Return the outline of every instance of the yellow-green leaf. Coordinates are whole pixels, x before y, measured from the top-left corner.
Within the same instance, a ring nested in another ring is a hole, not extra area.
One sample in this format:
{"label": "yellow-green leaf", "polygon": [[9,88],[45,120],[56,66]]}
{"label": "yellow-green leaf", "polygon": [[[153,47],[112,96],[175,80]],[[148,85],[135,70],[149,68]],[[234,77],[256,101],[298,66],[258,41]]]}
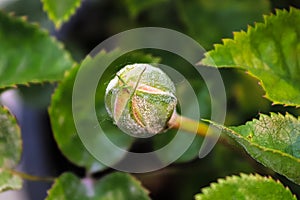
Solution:
{"label": "yellow-green leaf", "polygon": [[63,23],[68,21],[70,18],[76,11],[80,6],[82,1],[80,0],[67,0],[61,1],[45,0],[41,0],[43,4],[43,9],[47,12],[49,17],[54,23],[56,27],[56,28],[60,28]]}

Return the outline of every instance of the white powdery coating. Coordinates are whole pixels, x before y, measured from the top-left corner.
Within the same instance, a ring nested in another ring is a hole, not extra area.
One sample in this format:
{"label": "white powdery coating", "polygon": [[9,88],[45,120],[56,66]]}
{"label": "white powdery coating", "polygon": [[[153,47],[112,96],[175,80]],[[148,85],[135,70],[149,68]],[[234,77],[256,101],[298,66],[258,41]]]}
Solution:
{"label": "white powdery coating", "polygon": [[161,132],[165,130],[166,128],[166,123],[170,118],[173,112],[177,102],[175,97],[173,95],[171,96],[167,96],[165,95],[161,96],[159,95],[160,98],[164,99],[158,102],[158,103],[162,104],[163,101],[164,105],[165,106],[161,106],[154,103],[145,98],[138,96],[135,97],[141,117],[143,120],[145,124],[145,128],[146,132],[153,134],[156,134]]}
{"label": "white powdery coating", "polygon": [[[117,121],[113,121],[121,130],[134,136],[141,137],[148,137],[158,133],[164,132],[167,128],[167,123],[174,112],[177,104],[177,99],[174,94],[176,89],[171,79],[161,70],[148,64],[135,64],[131,65],[128,65],[121,69],[108,85],[106,89],[106,94],[110,99],[109,100],[114,108],[119,102],[111,102],[119,99],[114,95],[117,95],[119,90],[126,87],[132,92],[132,96],[122,111],[119,111],[120,116]],[[107,112],[111,115],[111,109],[106,105]]]}
{"label": "white powdery coating", "polygon": [[105,95],[107,95],[111,89],[112,90],[115,86],[116,87],[118,83],[118,78],[116,75],[109,83],[106,89]]}

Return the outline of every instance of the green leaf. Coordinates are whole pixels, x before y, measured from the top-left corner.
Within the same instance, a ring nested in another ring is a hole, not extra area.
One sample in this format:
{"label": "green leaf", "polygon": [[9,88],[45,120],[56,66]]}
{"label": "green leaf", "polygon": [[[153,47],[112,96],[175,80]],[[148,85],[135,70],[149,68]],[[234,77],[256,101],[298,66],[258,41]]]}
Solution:
{"label": "green leaf", "polygon": [[20,178],[16,176],[11,174],[10,169],[15,167],[19,161],[21,156],[22,147],[22,143],[20,134],[20,130],[18,126],[14,117],[10,114],[8,110],[1,106],[0,109],[0,192],[10,189],[18,189],[22,187],[22,182]]}
{"label": "green leaf", "polygon": [[124,173],[117,172],[106,176],[99,181],[96,186],[96,197],[99,197],[99,199],[112,200],[129,200],[127,199],[134,200],[150,200],[150,199],[148,195],[149,192],[142,187],[140,182],[138,181],[132,176],[128,174]]}
{"label": "green leaf", "polygon": [[141,12],[155,5],[165,2],[170,1],[168,0],[149,0],[145,1],[135,0],[125,0],[126,5],[129,11],[129,14],[134,18]]}
{"label": "green leaf", "polygon": [[43,10],[47,12],[49,17],[54,23],[56,27],[56,28],[60,28],[63,23],[68,21],[70,18],[76,11],[80,6],[82,1],[80,0],[67,0],[61,1],[45,0],[41,0],[43,4]]}
{"label": "green leaf", "polygon": [[224,131],[227,134],[240,143],[251,156],[259,162],[275,171],[285,176],[294,182],[300,184],[300,120],[289,114],[284,115],[271,113],[271,115],[269,116],[261,114],[259,120],[255,119],[252,121],[248,122],[244,125],[236,127],[221,127]]}
{"label": "green leaf", "polygon": [[[73,117],[72,104],[73,87],[76,76],[80,66],[77,66],[68,72],[54,93],[49,111],[52,128],[56,142],[64,155],[72,162],[80,166],[87,168],[88,171],[93,172],[107,168],[91,155],[82,143],[77,133]],[[147,63],[152,62],[156,62],[159,60],[151,56],[138,53],[133,53],[129,55],[118,56],[121,52],[117,50],[109,53],[101,52],[93,58],[89,56],[83,61],[81,67],[107,67],[102,65],[112,56],[115,56],[120,57],[110,65],[112,67],[108,67],[100,79],[95,97],[95,108],[99,123],[112,143],[121,148],[127,150],[131,145],[134,139],[121,131],[113,124],[106,111],[104,103],[104,96],[106,87],[110,79],[113,78],[118,69],[129,63],[143,62]],[[80,118],[84,120],[90,120],[90,110],[80,113]],[[110,159],[117,162],[119,158],[126,155],[124,151],[124,155],[114,154],[109,155]],[[86,103],[84,98],[82,98],[80,107],[87,108]],[[87,77],[87,84],[90,84],[88,79]],[[97,134],[93,140],[96,141]]]}
{"label": "green leaf", "polygon": [[10,114],[8,110],[1,106],[0,109],[0,154],[1,152],[0,159],[0,167],[3,168],[11,168],[16,166],[20,159],[22,149],[22,145],[20,133],[20,130],[18,126],[14,117]]}
{"label": "green leaf", "polygon": [[105,168],[103,165],[92,156],[90,154],[86,149],[82,143],[77,133],[74,122],[72,110],[72,96],[73,86],[76,75],[79,68],[79,64],[66,73],[65,78],[61,82],[55,91],[52,97],[51,104],[49,111],[52,129],[54,134],[54,137],[60,149],[65,156],[71,161],[79,166],[86,167],[90,171],[96,171]]}
{"label": "green leaf", "polygon": [[276,200],[280,199],[285,200],[296,200],[296,197],[291,193],[289,189],[284,187],[279,181],[275,181],[271,178],[263,177],[259,175],[249,175],[241,174],[241,177],[236,176],[228,177],[225,179],[219,179],[217,183],[212,183],[210,187],[202,189],[202,194],[197,194],[195,197],[196,200],[208,200],[215,199],[213,200],[234,199],[241,199],[254,200],[261,199]]}
{"label": "green leaf", "polygon": [[71,173],[65,173],[59,177],[55,182],[52,187],[48,192],[48,196],[45,200],[86,200],[90,199],[87,195],[87,189],[80,179]]}
{"label": "green leaf", "polygon": [[149,200],[148,193],[141,185],[142,184],[129,174],[117,172],[118,173],[113,173],[103,177],[100,181],[96,182],[91,179],[85,179],[81,180],[77,177],[70,173],[66,173],[61,176],[57,179],[52,187],[48,192],[48,196],[45,200],[111,200],[129,200]]}
{"label": "green leaf", "polygon": [[300,27],[294,24],[300,24],[300,10],[291,7],[289,12],[285,10],[277,10],[276,15],[265,16],[264,23],[257,23],[253,29],[253,27],[249,27],[247,32],[238,32],[234,33],[234,39],[223,39],[224,45],[215,45],[215,50],[209,51],[201,62],[206,65],[221,67],[234,67],[241,68],[247,71],[248,73],[257,78],[262,82],[262,87],[265,89],[267,98],[278,104],[295,105],[300,105],[300,87],[299,83],[300,79],[300,67],[299,63],[300,45]]}
{"label": "green leaf", "polygon": [[214,43],[221,42],[221,38],[227,37],[231,37],[233,31],[239,31],[247,28],[247,24],[252,23],[256,21],[261,19],[262,14],[270,12],[270,2],[267,0],[248,0],[244,1],[228,0],[225,1],[213,0],[208,1],[204,0],[190,0],[192,1],[177,0],[177,9],[178,9],[180,18],[186,27],[189,34],[202,45],[205,49],[211,49]]}
{"label": "green leaf", "polygon": [[0,11],[0,84],[0,88],[12,86],[16,84],[20,84],[37,83],[47,81],[55,81],[59,80],[63,77],[64,71],[72,66],[73,62],[68,53],[63,49],[61,44],[54,40],[54,38],[50,37],[48,33],[42,30],[36,25],[30,24],[22,18],[17,18],[7,15]]}
{"label": "green leaf", "polygon": [[8,171],[0,171],[0,192],[3,192],[9,190],[16,190],[21,189],[22,185],[22,179],[19,177],[15,175],[14,175]]}

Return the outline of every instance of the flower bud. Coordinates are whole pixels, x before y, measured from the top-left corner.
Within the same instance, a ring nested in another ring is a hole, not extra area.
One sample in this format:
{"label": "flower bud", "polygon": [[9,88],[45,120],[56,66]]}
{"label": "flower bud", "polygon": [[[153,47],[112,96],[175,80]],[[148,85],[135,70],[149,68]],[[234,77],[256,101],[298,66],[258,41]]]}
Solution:
{"label": "flower bud", "polygon": [[175,86],[169,77],[160,69],[149,64],[131,64],[133,65],[128,65],[121,69],[111,81],[106,88],[105,101],[107,111],[112,118],[115,124],[123,131],[137,137],[147,137],[163,132],[168,129],[168,122],[175,112],[177,102],[177,98],[175,96]]}

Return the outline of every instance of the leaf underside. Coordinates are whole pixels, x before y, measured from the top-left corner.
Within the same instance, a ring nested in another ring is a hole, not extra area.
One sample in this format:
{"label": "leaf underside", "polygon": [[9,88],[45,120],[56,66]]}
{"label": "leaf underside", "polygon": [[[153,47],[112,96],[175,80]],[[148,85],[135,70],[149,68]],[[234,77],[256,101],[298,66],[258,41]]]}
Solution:
{"label": "leaf underside", "polygon": [[219,179],[217,183],[212,183],[209,187],[202,189],[202,193],[195,196],[195,200],[208,200],[215,199],[213,200],[234,199],[246,199],[251,200],[262,199],[275,200],[279,199],[286,200],[296,200],[296,197],[292,194],[288,188],[286,188],[279,182],[274,181],[272,178],[263,177],[259,175],[251,175],[241,174],[240,176],[236,176],[228,177],[225,179]]}
{"label": "leaf underside", "polygon": [[20,84],[38,83],[48,81],[50,82],[60,80],[63,76],[65,70],[70,68],[73,64],[73,62],[70,56],[62,47],[61,43],[57,42],[54,38],[50,37],[48,33],[42,30],[36,25],[31,24],[25,21],[25,18],[17,18],[6,14],[0,11],[0,84],[0,88],[9,87]]}
{"label": "leaf underside", "polygon": [[291,7],[289,11],[283,10],[277,10],[276,15],[264,16],[264,23],[258,23],[253,27],[248,27],[248,32],[234,32],[234,39],[223,39],[223,45],[217,44],[214,50],[208,52],[205,57],[200,63],[211,66],[241,68],[245,70],[250,74],[260,80],[262,86],[266,92],[266,97],[271,100],[276,104],[282,104],[296,106],[300,106],[300,50],[300,27],[294,24],[300,24],[300,10]]}

